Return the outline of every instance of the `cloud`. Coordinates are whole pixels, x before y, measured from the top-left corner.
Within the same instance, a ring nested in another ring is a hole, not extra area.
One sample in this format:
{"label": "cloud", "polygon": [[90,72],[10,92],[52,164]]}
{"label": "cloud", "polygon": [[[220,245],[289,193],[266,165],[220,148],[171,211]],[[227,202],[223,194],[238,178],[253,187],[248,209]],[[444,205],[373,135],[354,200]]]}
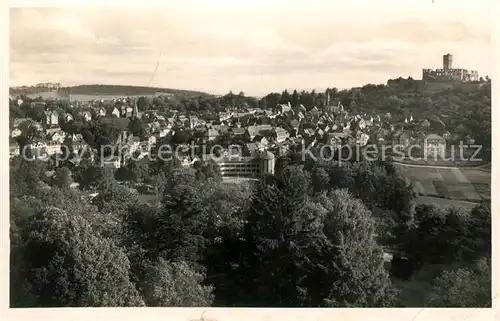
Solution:
{"label": "cloud", "polygon": [[461,21],[453,21],[449,22],[416,20],[405,20],[385,24],[381,29],[379,33],[384,35],[385,39],[403,40],[417,44],[448,42],[458,42],[462,41],[477,42],[488,42],[490,39],[490,32],[487,28],[483,28],[472,25],[468,25]]}
{"label": "cloud", "polygon": [[439,67],[443,51],[454,53],[454,61],[467,68],[489,69],[484,53],[489,46],[490,34],[489,24],[477,17],[479,10],[420,11],[416,12],[404,11],[397,13],[369,8],[363,10],[326,8],[294,10],[290,8],[260,9],[128,9],[104,8],[51,9],[21,8],[11,9],[10,50],[11,82],[19,85],[47,81],[66,81],[71,84],[86,83],[108,83],[145,85],[159,62],[159,67],[154,79],[155,85],[215,90],[221,93],[235,86],[243,86],[242,90],[263,92],[291,86],[326,86],[336,82],[339,87],[366,82],[385,81],[390,77],[411,75],[419,77],[422,68]]}

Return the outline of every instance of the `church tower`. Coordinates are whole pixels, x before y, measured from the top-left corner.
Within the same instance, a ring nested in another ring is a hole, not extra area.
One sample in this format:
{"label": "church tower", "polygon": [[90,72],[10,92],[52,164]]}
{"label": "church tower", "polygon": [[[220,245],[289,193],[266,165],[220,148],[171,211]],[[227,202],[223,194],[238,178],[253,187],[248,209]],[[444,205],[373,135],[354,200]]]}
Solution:
{"label": "church tower", "polygon": [[137,104],[137,100],[134,99],[134,105],[132,115],[134,117],[138,117],[139,114]]}

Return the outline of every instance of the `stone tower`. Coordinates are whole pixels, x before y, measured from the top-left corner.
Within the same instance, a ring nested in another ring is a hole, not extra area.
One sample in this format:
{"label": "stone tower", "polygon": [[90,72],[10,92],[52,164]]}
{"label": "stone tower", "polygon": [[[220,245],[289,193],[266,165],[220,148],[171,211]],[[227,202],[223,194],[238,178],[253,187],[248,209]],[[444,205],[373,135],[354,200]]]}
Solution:
{"label": "stone tower", "polygon": [[452,55],[448,53],[448,54],[443,55],[443,68],[445,71],[449,71],[447,70],[452,69]]}

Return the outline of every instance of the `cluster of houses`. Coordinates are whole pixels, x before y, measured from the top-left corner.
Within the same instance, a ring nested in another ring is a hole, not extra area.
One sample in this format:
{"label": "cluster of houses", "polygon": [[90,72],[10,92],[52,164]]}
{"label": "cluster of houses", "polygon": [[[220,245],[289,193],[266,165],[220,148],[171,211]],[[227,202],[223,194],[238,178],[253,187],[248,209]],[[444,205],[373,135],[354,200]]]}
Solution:
{"label": "cluster of houses", "polygon": [[[280,104],[273,110],[250,109],[246,111],[220,113],[218,122],[204,123],[198,130],[204,131],[206,139],[214,141],[224,135],[236,137],[245,142],[245,148],[252,155],[256,152],[267,150],[279,155],[284,155],[296,145],[313,145],[326,144],[336,147],[348,145],[354,145],[365,146],[369,144],[384,146],[393,146],[403,150],[413,145],[420,145],[425,152],[444,156],[447,142],[456,138],[446,131],[444,123],[437,118],[431,119],[415,120],[411,114],[403,120],[396,120],[388,113],[381,115],[377,114],[367,115],[352,114],[345,110],[341,103],[335,104],[321,109],[314,107],[308,111],[303,105],[295,106],[288,104]],[[473,144],[473,139],[468,139],[466,143]]]}
{"label": "cluster of houses", "polygon": [[[388,146],[397,145],[404,149],[413,144],[423,145],[426,151],[444,153],[447,141],[454,138],[445,128],[443,123],[438,119],[425,119],[417,120],[411,115],[403,120],[396,120],[389,114],[353,114],[347,111],[339,101],[321,109],[314,107],[308,111],[303,105],[280,104],[271,110],[264,110],[257,108],[231,108],[218,114],[218,119],[204,119],[192,113],[184,114],[176,111],[164,112],[152,109],[141,113],[133,99],[115,99],[106,105],[101,101],[94,101],[84,106],[75,103],[75,113],[60,115],[56,111],[45,109],[42,123],[29,119],[14,119],[11,130],[11,156],[19,155],[20,151],[15,142],[16,137],[22,135],[27,126],[34,126],[43,134],[41,139],[30,146],[49,155],[61,152],[61,147],[67,137],[71,139],[73,146],[85,147],[86,143],[80,134],[68,136],[60,127],[59,121],[72,122],[76,116],[81,121],[90,121],[96,118],[111,119],[111,118],[140,119],[145,125],[147,134],[143,137],[135,137],[129,134],[120,135],[116,145],[126,145],[130,147],[130,153],[137,152],[140,145],[154,147],[160,138],[175,134],[178,131],[189,131],[199,141],[218,143],[241,142],[243,146],[241,157],[254,157],[268,151],[278,155],[284,155],[297,146],[305,145],[328,144],[333,146],[378,144]],[[121,166],[123,160],[117,158],[108,161],[104,165],[116,168]],[[191,166],[197,160],[187,156],[182,162],[183,166]],[[32,108],[46,107],[44,102],[32,103]]]}

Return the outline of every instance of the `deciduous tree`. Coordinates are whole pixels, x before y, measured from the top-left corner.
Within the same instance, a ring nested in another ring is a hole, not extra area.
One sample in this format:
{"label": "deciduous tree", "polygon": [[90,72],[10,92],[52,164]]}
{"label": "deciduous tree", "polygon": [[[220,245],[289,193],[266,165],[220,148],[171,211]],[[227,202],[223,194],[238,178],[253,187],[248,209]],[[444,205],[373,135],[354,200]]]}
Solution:
{"label": "deciduous tree", "polygon": [[143,301],[136,289],[129,279],[129,263],[125,254],[110,240],[94,233],[89,222],[80,215],[71,215],[58,208],[51,208],[42,212],[32,219],[26,231],[25,244],[23,248],[26,278],[31,286],[31,291],[37,297],[37,306],[50,307],[73,306],[71,307],[138,306],[144,305]]}
{"label": "deciduous tree", "polygon": [[149,306],[162,307],[201,307],[210,306],[213,301],[213,287],[202,285],[204,278],[203,274],[194,270],[185,262],[169,262],[161,258],[147,270],[143,287],[146,303]]}
{"label": "deciduous tree", "polygon": [[445,271],[434,281],[434,285],[428,298],[426,305],[432,307],[452,307],[487,308],[492,306],[491,285],[491,261],[485,258],[481,258],[474,266],[461,268],[451,271]]}

